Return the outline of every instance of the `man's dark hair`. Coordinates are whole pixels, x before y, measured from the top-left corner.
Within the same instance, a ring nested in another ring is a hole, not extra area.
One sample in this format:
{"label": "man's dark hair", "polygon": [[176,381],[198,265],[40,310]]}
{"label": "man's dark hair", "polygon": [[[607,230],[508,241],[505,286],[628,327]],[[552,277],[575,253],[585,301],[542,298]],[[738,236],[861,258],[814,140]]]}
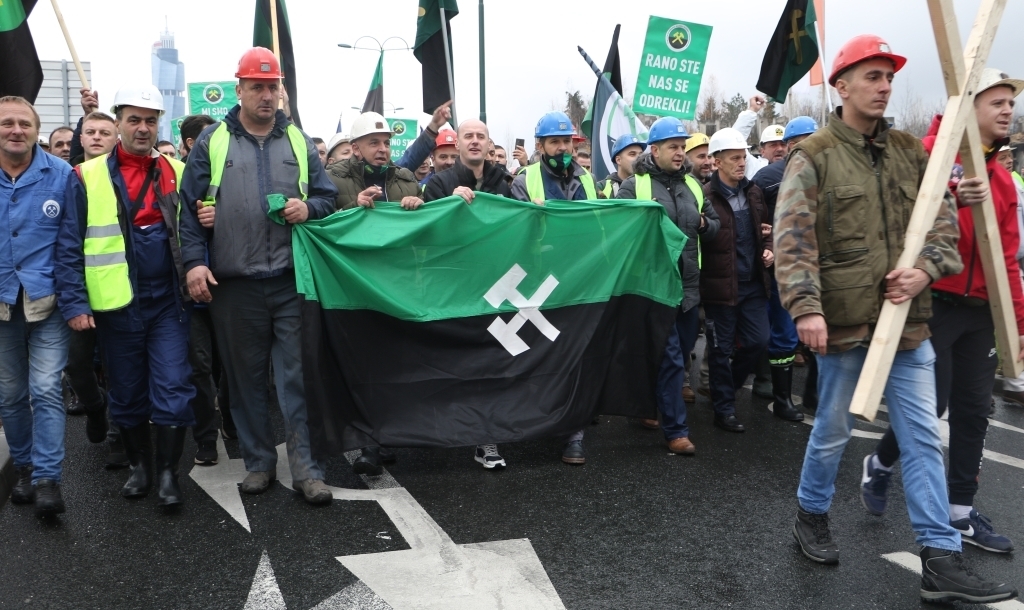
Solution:
{"label": "man's dark hair", "polygon": [[173,147],[175,145],[171,142],[166,140],[161,140],[156,143],[155,148],[159,148],[162,146],[169,145]]}
{"label": "man's dark hair", "polygon": [[580,157],[587,158],[587,159],[591,158],[591,152],[587,149],[581,149],[577,151],[577,156]]}
{"label": "man's dark hair", "polygon": [[188,138],[195,141],[203,130],[208,126],[216,122],[211,116],[200,114],[194,114],[184,118],[181,124],[180,129],[181,140],[185,144],[186,148],[190,148],[187,143]]}
{"label": "man's dark hair", "polygon": [[54,135],[61,132],[66,131],[72,132],[74,131],[71,127],[67,126],[59,126],[50,133],[48,140],[48,142],[52,142]]}
{"label": "man's dark hair", "polygon": [[325,144],[325,142],[322,138],[316,137],[312,137],[311,140],[312,140],[314,144]]}
{"label": "man's dark hair", "polygon": [[507,152],[505,148],[503,146],[499,145],[495,145],[495,149],[497,150],[499,149],[503,151]]}

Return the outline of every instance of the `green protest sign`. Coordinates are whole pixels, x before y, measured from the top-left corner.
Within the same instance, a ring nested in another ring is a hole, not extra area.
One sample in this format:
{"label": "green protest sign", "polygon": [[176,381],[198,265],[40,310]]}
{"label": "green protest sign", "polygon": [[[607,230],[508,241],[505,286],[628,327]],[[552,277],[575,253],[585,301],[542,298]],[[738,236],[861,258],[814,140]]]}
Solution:
{"label": "green protest sign", "polygon": [[387,120],[393,133],[391,140],[391,155],[392,161],[396,161],[401,158],[409,146],[411,146],[418,136],[418,122],[414,119],[388,118]]}
{"label": "green protest sign", "polygon": [[182,121],[187,117],[184,116],[171,119],[171,129],[172,141],[176,148],[180,148],[181,142],[181,135],[180,130]]}
{"label": "green protest sign", "polygon": [[710,26],[651,16],[649,21],[633,103],[634,112],[660,116],[673,116],[683,120],[692,120],[695,115],[701,80],[712,30]]}
{"label": "green protest sign", "polygon": [[201,114],[210,116],[216,120],[221,120],[238,102],[236,94],[234,81],[226,81],[222,82],[210,82],[188,83],[189,106],[191,114]]}

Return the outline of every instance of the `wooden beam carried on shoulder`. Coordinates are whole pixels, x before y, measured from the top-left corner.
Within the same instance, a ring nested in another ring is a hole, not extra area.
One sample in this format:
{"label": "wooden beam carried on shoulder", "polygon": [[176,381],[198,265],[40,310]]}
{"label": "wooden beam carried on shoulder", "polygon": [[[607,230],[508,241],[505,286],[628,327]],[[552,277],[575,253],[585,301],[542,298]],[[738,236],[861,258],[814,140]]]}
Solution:
{"label": "wooden beam carried on shoulder", "polygon": [[[1007,0],[983,0],[968,39],[966,48],[962,49],[952,0],[927,0],[946,87],[949,98],[905,236],[904,249],[897,263],[898,268],[912,268],[925,244],[927,233],[933,226],[947,189],[950,173],[959,151],[965,177],[980,177],[987,182],[984,157],[973,102],[977,87]],[[1021,364],[1015,360],[1019,349],[1016,324],[993,201],[990,197],[972,210],[978,246],[982,259],[1004,373],[1015,376],[1021,373]],[[849,411],[863,420],[873,421],[889,375],[910,307],[911,300],[895,306],[888,299],[882,306]]]}

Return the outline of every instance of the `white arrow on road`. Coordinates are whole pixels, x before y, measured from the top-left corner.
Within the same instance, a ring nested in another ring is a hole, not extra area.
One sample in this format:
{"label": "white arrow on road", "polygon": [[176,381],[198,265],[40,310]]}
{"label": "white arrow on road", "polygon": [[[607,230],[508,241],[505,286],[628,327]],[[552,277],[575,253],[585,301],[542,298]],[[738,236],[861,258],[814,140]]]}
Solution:
{"label": "white arrow on road", "polygon": [[[317,606],[315,610],[332,610],[345,608],[426,609],[448,610],[489,608],[552,609],[565,610],[528,538],[461,545],[456,545],[410,494],[385,471],[381,477],[362,477],[370,489],[360,490],[330,487],[336,501],[377,501],[411,548],[407,550],[338,557],[338,561],[362,581],[346,588]],[[251,531],[238,486],[246,474],[242,459],[228,459],[223,442],[218,438],[218,450],[223,459],[215,466],[191,468],[190,477],[244,528]],[[264,551],[244,610],[283,610],[285,605],[271,567],[269,555]],[[290,491],[292,482],[285,447],[278,445],[277,481]],[[348,458],[353,461],[359,452],[351,452]]]}

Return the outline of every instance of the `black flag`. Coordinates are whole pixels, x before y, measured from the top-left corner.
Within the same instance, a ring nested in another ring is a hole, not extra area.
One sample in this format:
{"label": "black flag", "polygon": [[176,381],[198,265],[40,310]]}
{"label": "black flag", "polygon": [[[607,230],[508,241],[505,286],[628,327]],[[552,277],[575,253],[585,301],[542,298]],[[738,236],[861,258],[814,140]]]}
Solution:
{"label": "black flag", "polygon": [[[451,99],[454,88],[448,77],[448,66],[451,61],[451,39],[450,20],[459,13],[456,0],[419,0],[417,31],[414,47],[414,54],[422,65],[423,111],[431,115],[435,109]],[[449,48],[445,49],[444,39],[446,35]],[[444,10],[444,19],[440,18],[442,9]]]}
{"label": "black flag", "polygon": [[784,101],[790,88],[812,69],[819,56],[817,37],[815,29],[816,15],[813,0],[788,0],[776,29],[768,45],[763,61],[757,85],[757,89],[777,101]]}
{"label": "black flag", "polygon": [[36,51],[33,39],[26,20],[37,0],[3,0],[0,4],[0,96],[7,96],[11,95],[23,97],[34,104],[43,81],[43,72]]}
{"label": "black flag", "polygon": [[291,32],[284,0],[276,0],[277,10],[278,36],[281,49],[274,49],[273,35],[271,27],[270,0],[257,0],[253,37],[253,46],[261,46],[275,51],[280,58],[281,68],[284,75],[283,83],[288,96],[292,122],[301,129],[301,122],[298,111],[297,90],[295,71],[295,62]]}

